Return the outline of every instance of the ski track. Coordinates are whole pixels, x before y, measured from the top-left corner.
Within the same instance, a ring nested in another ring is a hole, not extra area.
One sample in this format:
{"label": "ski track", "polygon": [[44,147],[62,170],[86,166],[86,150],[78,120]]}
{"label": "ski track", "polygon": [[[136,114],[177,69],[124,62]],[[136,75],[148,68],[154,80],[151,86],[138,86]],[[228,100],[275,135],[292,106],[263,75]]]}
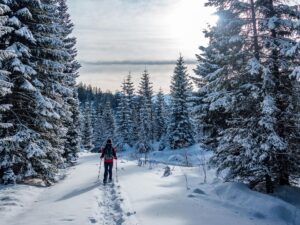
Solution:
{"label": "ski track", "polygon": [[97,203],[100,210],[97,211],[96,220],[93,218],[89,219],[92,224],[96,224],[99,220],[98,224],[105,225],[123,225],[125,221],[123,209],[122,210],[121,203],[122,199],[120,195],[121,195],[120,190],[120,186],[112,183],[98,188],[100,192],[103,192],[103,196],[96,196]]}

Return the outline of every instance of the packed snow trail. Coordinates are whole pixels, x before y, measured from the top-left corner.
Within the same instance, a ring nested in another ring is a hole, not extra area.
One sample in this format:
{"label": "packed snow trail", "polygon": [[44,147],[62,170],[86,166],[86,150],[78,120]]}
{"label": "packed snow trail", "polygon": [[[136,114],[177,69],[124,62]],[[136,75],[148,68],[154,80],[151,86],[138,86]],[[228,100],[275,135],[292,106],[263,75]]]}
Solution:
{"label": "packed snow trail", "polygon": [[[99,156],[95,154],[89,154],[81,157],[77,165],[69,170],[69,173],[64,180],[53,186],[45,189],[39,197],[30,208],[24,209],[21,214],[16,217],[10,219],[4,223],[0,222],[1,225],[62,225],[66,224],[71,225],[88,225],[92,224],[119,225],[126,224],[124,220],[119,198],[118,193],[119,186],[115,186],[109,185],[105,187],[97,180],[98,164]],[[101,170],[101,179],[103,174]]]}

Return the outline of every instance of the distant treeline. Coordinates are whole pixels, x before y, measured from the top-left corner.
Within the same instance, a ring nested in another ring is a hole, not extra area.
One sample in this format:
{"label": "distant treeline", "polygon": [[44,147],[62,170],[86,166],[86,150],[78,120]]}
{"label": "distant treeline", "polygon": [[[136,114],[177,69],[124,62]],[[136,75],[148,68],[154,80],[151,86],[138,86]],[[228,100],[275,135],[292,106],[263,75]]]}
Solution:
{"label": "distant treeline", "polygon": [[110,102],[111,104],[112,109],[116,109],[118,102],[117,93],[113,93],[108,91],[104,92],[98,87],[94,87],[90,85],[85,84],[81,82],[81,83],[78,84],[78,96],[81,104],[85,104],[87,102],[97,102],[99,103]]}

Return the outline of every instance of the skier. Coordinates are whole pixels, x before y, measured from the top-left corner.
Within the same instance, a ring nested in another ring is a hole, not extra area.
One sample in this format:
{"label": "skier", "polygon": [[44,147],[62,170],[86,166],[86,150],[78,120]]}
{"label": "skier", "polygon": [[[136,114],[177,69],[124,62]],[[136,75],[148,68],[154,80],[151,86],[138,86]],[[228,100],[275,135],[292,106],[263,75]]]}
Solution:
{"label": "skier", "polygon": [[114,159],[117,160],[116,151],[116,150],[112,145],[112,140],[110,139],[108,139],[106,143],[106,145],[101,151],[101,157],[100,155],[101,161],[104,157],[104,167],[105,169],[103,183],[106,184],[108,175],[109,175],[109,182],[112,182],[112,177],[113,161]]}

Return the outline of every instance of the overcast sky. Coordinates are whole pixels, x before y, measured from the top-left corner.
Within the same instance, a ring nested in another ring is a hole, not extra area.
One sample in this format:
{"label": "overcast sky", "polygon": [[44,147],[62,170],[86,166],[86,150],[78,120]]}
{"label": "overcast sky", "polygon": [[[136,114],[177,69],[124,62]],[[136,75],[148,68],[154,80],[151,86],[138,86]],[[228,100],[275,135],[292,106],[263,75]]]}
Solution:
{"label": "overcast sky", "polygon": [[[207,42],[203,37],[202,30],[206,27],[207,23],[213,23],[216,19],[212,14],[212,9],[203,7],[205,0],[68,0],[72,20],[75,24],[75,29],[74,34],[78,40],[78,59],[82,64],[81,75],[79,80],[92,85],[100,87],[104,90],[109,90],[114,91],[119,89],[123,78],[131,71],[135,82],[137,83],[140,75],[146,66],[152,76],[152,79],[155,90],[161,87],[167,92],[174,65],[169,63],[178,58],[180,51],[188,62],[195,60],[195,54],[198,53],[198,46]],[[195,65],[190,65],[190,74],[192,69]]]}

